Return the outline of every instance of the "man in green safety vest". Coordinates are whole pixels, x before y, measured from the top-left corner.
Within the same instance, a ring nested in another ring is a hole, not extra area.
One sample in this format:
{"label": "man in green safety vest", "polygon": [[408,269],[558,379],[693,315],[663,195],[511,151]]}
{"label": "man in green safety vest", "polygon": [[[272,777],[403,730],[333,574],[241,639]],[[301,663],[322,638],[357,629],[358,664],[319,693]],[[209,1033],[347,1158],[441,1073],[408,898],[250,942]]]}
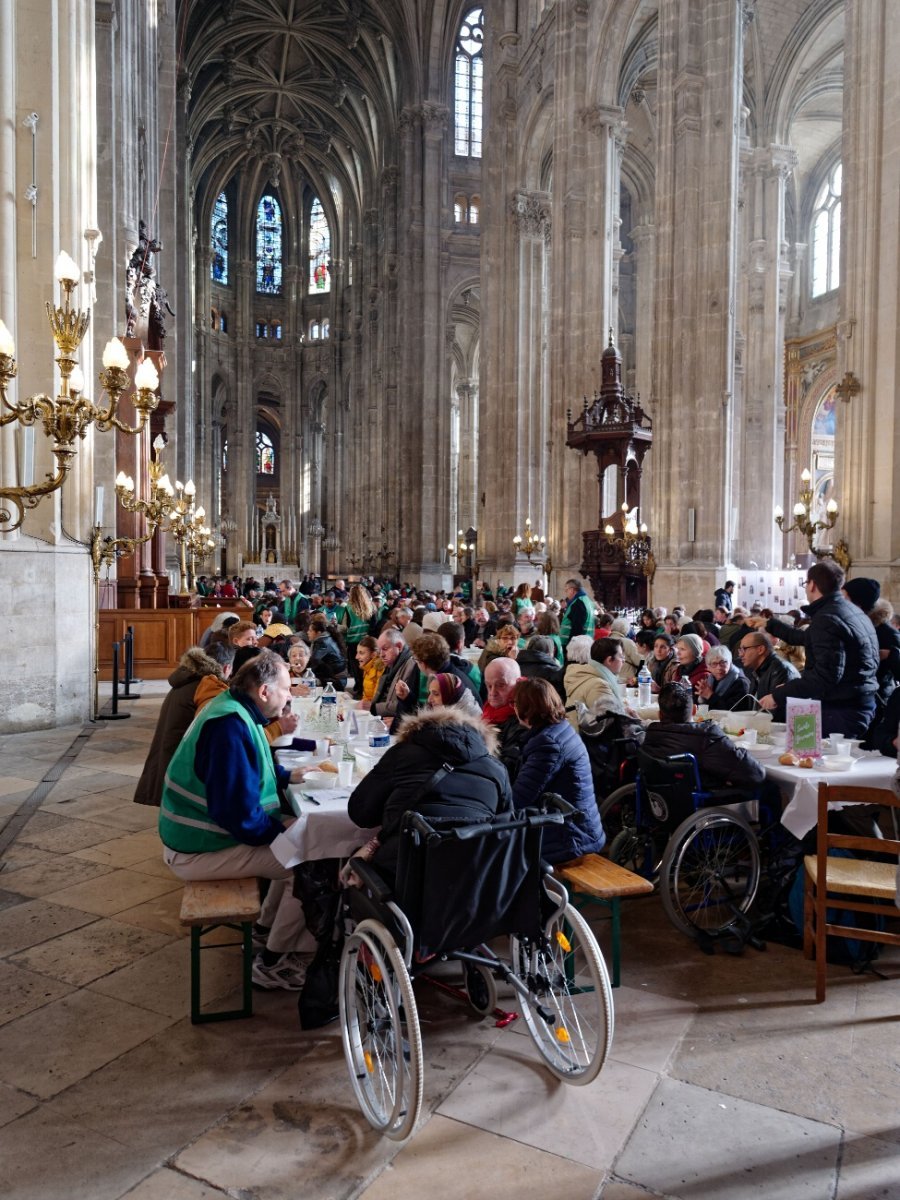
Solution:
{"label": "man in green safety vest", "polygon": [[564,647],[574,636],[585,635],[592,636],[594,631],[594,606],[578,580],[569,578],[565,585],[566,606],[560,627],[560,636]]}
{"label": "man in green safety vest", "polygon": [[305,964],[298,954],[305,937],[310,950],[315,944],[306,932],[302,906],[293,895],[293,872],[281,865],[270,846],[292,819],[281,820],[279,788],[302,779],[302,767],[289,772],[276,764],[262,728],[280,715],[290,699],[290,678],[285,660],[271,650],[263,650],[236,673],[229,688],[205,706],[190,725],[171,760],[164,781],[159,820],[165,862],[178,877],[187,880],[229,879],[255,876],[273,880],[255,934],[264,944],[253,963],[252,978],[257,987],[300,990],[305,974]]}

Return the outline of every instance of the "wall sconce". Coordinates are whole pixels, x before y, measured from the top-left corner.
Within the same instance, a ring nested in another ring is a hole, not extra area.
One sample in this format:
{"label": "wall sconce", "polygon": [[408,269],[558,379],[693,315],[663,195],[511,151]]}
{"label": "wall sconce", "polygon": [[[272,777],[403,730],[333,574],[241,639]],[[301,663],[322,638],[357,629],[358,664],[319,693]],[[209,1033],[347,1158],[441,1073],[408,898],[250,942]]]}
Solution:
{"label": "wall sconce", "polygon": [[106,345],[99,381],[110,399],[107,409],[99,409],[84,394],[85,382],[83,373],[74,356],[89,327],[91,314],[72,307],[71,298],[81,272],[71,257],[63,251],[57,258],[54,271],[63,292],[62,306],[45,305],[57,351],[56,361],[61,375],[61,389],[56,398],[40,393],[12,404],[7,395],[10,380],[16,377],[15,343],[6,325],[0,320],[0,427],[15,421],[28,427],[40,419],[56,460],[56,471],[40,483],[0,488],[0,501],[10,502],[0,507],[0,532],[10,532],[20,527],[27,511],[36,507],[42,498],[59,489],[67,477],[76,452],[76,439],[83,438],[92,423],[103,433],[115,428],[125,433],[139,433],[158,404],[158,374],[152,362],[145,359],[136,372],[134,405],[140,417],[135,427],[123,423],[117,415],[120,398],[129,386],[129,355],[121,341],[115,338]]}
{"label": "wall sconce", "polygon": [[825,520],[812,520],[813,493],[810,470],[806,467],[801,473],[801,487],[798,500],[793,507],[793,522],[785,528],[783,510],[779,505],[774,508],[774,519],[780,530],[786,535],[796,531],[806,538],[809,550],[816,558],[830,557],[839,564],[844,571],[848,570],[851,564],[849,549],[845,541],[839,540],[833,549],[821,549],[815,546],[814,542],[819,533],[830,530],[834,527],[839,514],[838,502],[833,498],[827,502],[825,510]]}

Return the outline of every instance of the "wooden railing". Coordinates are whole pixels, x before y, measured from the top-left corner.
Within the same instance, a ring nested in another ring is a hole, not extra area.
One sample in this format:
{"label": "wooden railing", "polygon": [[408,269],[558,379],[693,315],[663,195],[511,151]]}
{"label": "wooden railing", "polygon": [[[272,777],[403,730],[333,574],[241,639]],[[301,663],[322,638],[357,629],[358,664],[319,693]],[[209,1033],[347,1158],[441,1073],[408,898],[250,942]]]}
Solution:
{"label": "wooden railing", "polygon": [[176,608],[154,609],[103,609],[100,613],[100,680],[111,680],[113,641],[122,642],[129,626],[134,628],[134,676],[138,678],[165,679],[173,672],[186,649],[197,644],[202,634],[224,610],[232,611],[243,620],[253,611],[245,606],[235,606],[225,601],[220,608],[210,607],[195,609]]}

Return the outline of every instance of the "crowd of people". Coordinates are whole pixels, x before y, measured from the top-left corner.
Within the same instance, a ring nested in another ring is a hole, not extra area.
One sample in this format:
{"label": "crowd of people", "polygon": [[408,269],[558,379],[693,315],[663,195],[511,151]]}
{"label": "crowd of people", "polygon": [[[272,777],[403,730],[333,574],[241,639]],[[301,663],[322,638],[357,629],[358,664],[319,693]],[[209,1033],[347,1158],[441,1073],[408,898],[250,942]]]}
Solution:
{"label": "crowd of people", "polygon": [[757,707],[783,720],[788,698],[820,700],[824,732],[863,738],[890,755],[900,715],[900,631],[874,579],[845,579],[835,563],[825,559],[808,568],[805,607],[785,615],[736,604],[732,582],[715,592],[714,607],[688,615],[681,606],[611,614],[594,602],[578,579],[569,579],[559,602],[525,583],[514,589],[476,587],[473,594],[432,592],[371,581],[267,580],[260,587],[229,583],[244,596],[238,611],[224,609],[175,671],[135,799],[161,806],[160,828],[168,864],[185,879],[255,874],[273,881],[261,923],[265,933],[252,977],[259,986],[295,988],[302,978],[302,919],[283,870],[268,848],[283,826],[277,797],[288,776],[274,765],[270,742],[297,727],[290,700],[329,684],[350,694],[395,733],[395,743],[353,792],[348,810],[361,829],[381,828],[372,863],[389,878],[395,867],[400,819],[408,807],[482,815],[532,805],[545,791],[558,793],[574,807],[573,816],[548,834],[543,853],[555,864],[603,849],[605,839],[599,808],[603,788],[587,750],[586,735],[608,718],[637,722],[638,715],[625,690],[648,676],[661,718],[646,732],[645,749],[664,755],[689,746],[717,783],[753,787],[761,769],[710,723],[702,729],[691,721],[694,705],[721,711]]}

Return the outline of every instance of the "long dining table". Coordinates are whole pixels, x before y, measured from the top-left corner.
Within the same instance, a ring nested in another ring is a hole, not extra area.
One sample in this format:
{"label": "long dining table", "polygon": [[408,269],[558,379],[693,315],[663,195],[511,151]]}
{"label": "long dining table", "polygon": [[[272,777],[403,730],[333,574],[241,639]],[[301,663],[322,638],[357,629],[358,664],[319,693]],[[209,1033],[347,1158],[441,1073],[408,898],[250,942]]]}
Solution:
{"label": "long dining table", "polygon": [[[782,824],[797,838],[801,839],[816,826],[818,790],[820,783],[837,784],[889,790],[897,770],[897,761],[872,751],[855,751],[853,767],[838,772],[821,766],[809,768],[792,767],[779,763],[776,756],[755,756],[766,771],[767,778],[779,786],[785,803],[781,819]],[[751,745],[747,750],[752,756],[755,750]]]}

